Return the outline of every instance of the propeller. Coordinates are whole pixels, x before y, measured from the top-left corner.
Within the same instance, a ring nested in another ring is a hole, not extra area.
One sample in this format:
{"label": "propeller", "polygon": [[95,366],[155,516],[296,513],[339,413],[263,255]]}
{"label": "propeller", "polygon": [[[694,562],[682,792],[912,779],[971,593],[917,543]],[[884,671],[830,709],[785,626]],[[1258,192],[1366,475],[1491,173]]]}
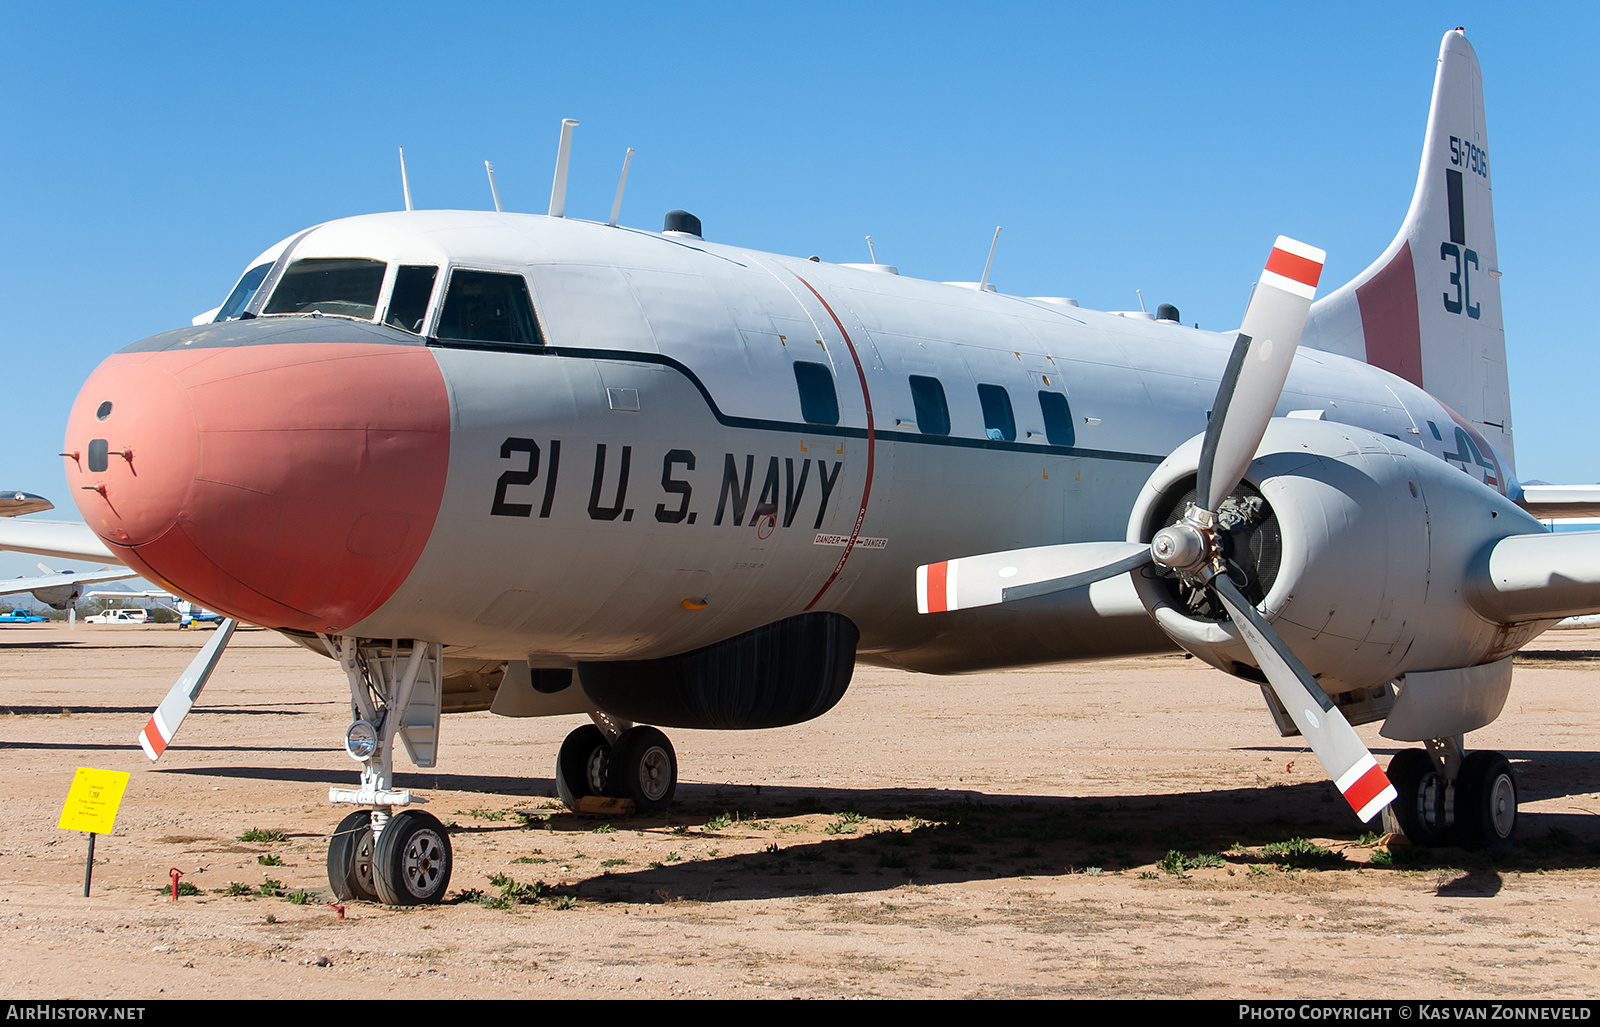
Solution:
{"label": "propeller", "polygon": [[159,759],[197,699],[215,668],[236,626],[234,619],[226,619],[221,623],[153,713],[139,736],[139,742],[148,758],[153,762]]}
{"label": "propeller", "polygon": [[1286,381],[1324,263],[1325,251],[1279,236],[1251,298],[1218,390],[1201,449],[1194,500],[1180,520],[1156,533],[1150,544],[1122,542],[1073,543],[992,553],[923,566],[917,572],[918,609],[923,613],[970,608],[1047,595],[1105,580],[1155,562],[1196,588],[1209,590],[1226,609],[1279,700],[1359,818],[1367,822],[1397,795],[1360,737],[1275,630],[1232,581],[1224,555],[1217,513],[1241,481],[1263,438]]}

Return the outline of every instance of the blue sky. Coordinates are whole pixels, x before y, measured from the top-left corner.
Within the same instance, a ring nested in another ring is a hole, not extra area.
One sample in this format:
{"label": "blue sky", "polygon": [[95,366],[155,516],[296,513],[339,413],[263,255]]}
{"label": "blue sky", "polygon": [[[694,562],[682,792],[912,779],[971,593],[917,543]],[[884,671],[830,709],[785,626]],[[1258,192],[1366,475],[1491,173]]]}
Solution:
{"label": "blue sky", "polygon": [[[508,4],[1,5],[0,299],[7,430],[0,485],[46,494],[75,517],[58,457],[67,410],[84,378],[107,353],[217,305],[251,256],[313,222],[401,205],[395,146],[404,143],[418,206],[489,207],[482,160],[493,160],[507,209],[544,211],[560,118],[578,117],[567,214],[606,218],[625,148],[636,147],[622,221],[656,229],[666,209],[688,208],[715,240],[836,261],[866,261],[865,234],[903,274],[941,280],[978,278],[994,226],[1005,226],[991,277],[1005,293],[1069,295],[1110,310],[1171,301],[1206,328],[1236,325],[1267,246],[1281,232],[1327,248],[1330,287],[1358,273],[1392,238],[1412,193],[1440,35],[1463,24],[1483,63],[1519,474],[1525,479],[1600,481],[1592,407],[1597,355],[1592,281],[1598,210],[1590,192],[1599,143],[1588,41],[1600,24],[1600,5],[1347,4],[1295,13],[1287,5],[855,4]],[[29,572],[34,559],[0,554],[0,576]]]}

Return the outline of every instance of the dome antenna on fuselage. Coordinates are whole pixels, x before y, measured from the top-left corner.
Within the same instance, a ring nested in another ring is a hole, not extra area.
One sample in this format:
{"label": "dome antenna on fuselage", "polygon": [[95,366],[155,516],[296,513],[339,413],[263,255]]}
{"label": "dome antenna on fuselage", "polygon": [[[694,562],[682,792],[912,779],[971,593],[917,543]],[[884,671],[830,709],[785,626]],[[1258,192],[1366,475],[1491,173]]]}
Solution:
{"label": "dome antenna on fuselage", "polygon": [[548,213],[552,217],[564,217],[565,200],[571,145],[572,129],[580,123],[576,119],[566,118],[562,122],[556,167]]}
{"label": "dome antenna on fuselage", "polygon": [[615,227],[618,222],[628,172],[631,159],[635,152],[634,148],[629,147],[626,152],[618,187],[608,223],[608,226]]}

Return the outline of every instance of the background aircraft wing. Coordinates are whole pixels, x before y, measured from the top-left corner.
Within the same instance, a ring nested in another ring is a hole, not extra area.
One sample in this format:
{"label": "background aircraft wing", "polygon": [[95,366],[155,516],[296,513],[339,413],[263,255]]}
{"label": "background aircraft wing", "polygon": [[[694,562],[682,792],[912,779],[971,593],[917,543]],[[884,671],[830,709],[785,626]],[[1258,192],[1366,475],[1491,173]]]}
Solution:
{"label": "background aircraft wing", "polygon": [[1518,504],[1534,516],[1541,519],[1555,519],[1589,517],[1600,517],[1600,485],[1531,485],[1524,485]]}
{"label": "background aircraft wing", "polygon": [[0,519],[0,550],[12,550],[50,557],[97,561],[103,563],[121,563],[85,523],[79,522],[24,519]]}
{"label": "background aircraft wing", "polygon": [[11,517],[54,509],[53,503],[42,496],[12,490],[14,491],[0,491],[0,517]]}
{"label": "background aircraft wing", "polygon": [[107,567],[97,571],[78,573],[71,572],[10,579],[0,579],[0,595],[5,595],[68,586],[98,583],[136,577],[138,572],[122,567]]}

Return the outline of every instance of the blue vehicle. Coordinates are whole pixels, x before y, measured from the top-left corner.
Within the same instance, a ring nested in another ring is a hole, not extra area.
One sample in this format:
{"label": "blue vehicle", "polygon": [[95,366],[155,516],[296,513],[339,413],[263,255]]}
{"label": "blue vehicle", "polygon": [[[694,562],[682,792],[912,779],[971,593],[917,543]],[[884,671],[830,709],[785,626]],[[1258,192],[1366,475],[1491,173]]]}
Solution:
{"label": "blue vehicle", "polygon": [[35,623],[48,621],[47,617],[31,613],[26,610],[18,608],[0,616],[0,623]]}

